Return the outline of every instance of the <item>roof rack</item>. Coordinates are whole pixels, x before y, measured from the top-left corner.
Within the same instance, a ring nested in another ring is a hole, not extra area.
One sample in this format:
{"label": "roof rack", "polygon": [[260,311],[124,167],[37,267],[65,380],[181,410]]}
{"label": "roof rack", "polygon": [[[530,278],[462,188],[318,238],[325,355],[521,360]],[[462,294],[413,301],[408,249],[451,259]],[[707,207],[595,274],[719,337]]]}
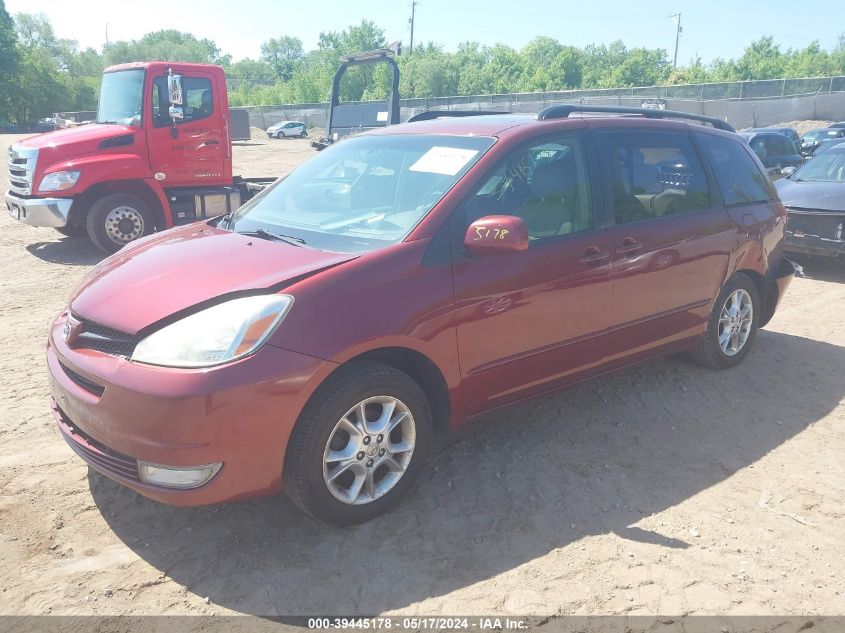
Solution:
{"label": "roof rack", "polygon": [[511,114],[510,112],[504,111],[465,110],[429,110],[418,113],[409,118],[406,122],[414,122],[444,118],[463,117],[489,115]]}
{"label": "roof rack", "polygon": [[617,106],[597,106],[564,104],[547,106],[537,114],[537,120],[545,120],[569,117],[573,113],[597,113],[638,115],[646,118],[663,119],[687,119],[709,124],[718,129],[730,132],[735,132],[734,128],[728,123],[717,118],[677,111]]}

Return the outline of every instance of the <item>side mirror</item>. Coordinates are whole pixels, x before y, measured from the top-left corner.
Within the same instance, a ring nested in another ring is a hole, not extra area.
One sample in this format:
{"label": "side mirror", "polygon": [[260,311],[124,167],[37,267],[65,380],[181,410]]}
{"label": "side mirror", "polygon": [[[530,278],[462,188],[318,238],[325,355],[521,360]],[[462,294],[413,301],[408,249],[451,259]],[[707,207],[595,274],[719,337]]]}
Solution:
{"label": "side mirror", "polygon": [[797,168],[794,166],[788,166],[781,168],[780,172],[781,174],[782,175],[787,177],[791,175],[795,172]]}
{"label": "side mirror", "polygon": [[464,238],[464,246],[471,254],[480,255],[512,253],[523,251],[528,248],[529,242],[527,229],[522,219],[516,216],[498,215],[491,215],[479,219],[470,224]]}
{"label": "side mirror", "polygon": [[179,106],[183,105],[182,75],[168,74],[168,100],[171,106]]}

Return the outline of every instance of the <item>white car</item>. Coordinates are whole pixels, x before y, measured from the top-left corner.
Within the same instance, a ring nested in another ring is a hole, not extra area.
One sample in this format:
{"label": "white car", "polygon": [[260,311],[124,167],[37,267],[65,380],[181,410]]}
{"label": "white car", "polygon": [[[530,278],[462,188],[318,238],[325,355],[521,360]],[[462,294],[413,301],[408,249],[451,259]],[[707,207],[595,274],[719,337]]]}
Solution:
{"label": "white car", "polygon": [[268,128],[267,133],[268,137],[272,138],[295,137],[306,137],[306,127],[304,123],[295,121],[281,121]]}

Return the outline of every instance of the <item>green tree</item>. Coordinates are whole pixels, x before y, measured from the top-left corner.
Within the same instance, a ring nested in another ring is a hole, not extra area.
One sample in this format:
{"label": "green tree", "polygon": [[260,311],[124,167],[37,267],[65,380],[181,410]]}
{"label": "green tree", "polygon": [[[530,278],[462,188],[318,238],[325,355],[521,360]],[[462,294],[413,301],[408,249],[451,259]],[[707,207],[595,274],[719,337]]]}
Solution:
{"label": "green tree", "polygon": [[[19,72],[20,57],[17,46],[17,38],[14,22],[6,10],[4,0],[0,0],[0,86],[11,86]],[[10,115],[10,97],[13,90],[3,89],[0,93],[0,119],[7,119]]]}
{"label": "green tree", "polygon": [[208,39],[199,39],[191,34],[172,29],[168,29],[148,33],[138,40],[113,42],[104,49],[104,57],[107,65],[138,61],[163,61],[205,63],[227,65],[231,63],[231,56],[223,54],[215,42]]}
{"label": "green tree", "polygon": [[230,90],[237,90],[242,87],[270,86],[274,84],[276,77],[273,69],[268,63],[247,58],[232,64],[226,68],[227,77]]}
{"label": "green tree", "polygon": [[299,38],[288,36],[284,36],[277,38],[273,38],[261,44],[261,60],[269,65],[281,80],[286,81],[291,79],[298,65],[303,61],[304,57],[302,42]]}

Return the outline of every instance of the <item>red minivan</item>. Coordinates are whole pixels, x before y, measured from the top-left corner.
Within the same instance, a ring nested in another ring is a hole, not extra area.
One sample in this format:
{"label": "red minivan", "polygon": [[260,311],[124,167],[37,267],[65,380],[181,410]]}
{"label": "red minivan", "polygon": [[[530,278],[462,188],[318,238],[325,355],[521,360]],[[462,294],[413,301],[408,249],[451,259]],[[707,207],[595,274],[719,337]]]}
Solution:
{"label": "red minivan", "polygon": [[91,270],[52,325],[47,350],[55,416],[64,439],[92,468],[148,497],[178,505],[208,504],[285,491],[307,514],[338,525],[365,521],[386,510],[408,490],[439,435],[450,432],[485,412],[662,354],[684,350],[713,369],[734,367],[749,353],[757,329],[769,321],[795,270],[782,255],[786,214],[758,159],[725,122],[679,113],[553,105],[536,116],[511,114],[427,119],[358,135],[323,151],[232,214],[159,233],[129,245]]}

